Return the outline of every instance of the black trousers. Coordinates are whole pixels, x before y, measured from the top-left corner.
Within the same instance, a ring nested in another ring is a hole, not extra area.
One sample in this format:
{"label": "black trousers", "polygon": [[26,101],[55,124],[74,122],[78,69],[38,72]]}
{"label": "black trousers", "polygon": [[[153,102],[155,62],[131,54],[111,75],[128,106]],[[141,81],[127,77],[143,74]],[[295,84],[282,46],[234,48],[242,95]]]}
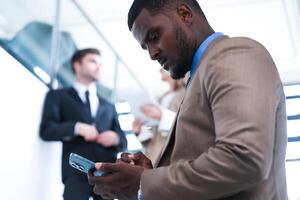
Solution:
{"label": "black trousers", "polygon": [[64,200],[89,200],[89,197],[93,196],[94,200],[104,200],[99,196],[93,193],[93,187],[88,183],[87,178],[85,179],[80,178],[82,177],[71,176],[73,177],[68,177],[64,182],[65,187],[63,196]]}

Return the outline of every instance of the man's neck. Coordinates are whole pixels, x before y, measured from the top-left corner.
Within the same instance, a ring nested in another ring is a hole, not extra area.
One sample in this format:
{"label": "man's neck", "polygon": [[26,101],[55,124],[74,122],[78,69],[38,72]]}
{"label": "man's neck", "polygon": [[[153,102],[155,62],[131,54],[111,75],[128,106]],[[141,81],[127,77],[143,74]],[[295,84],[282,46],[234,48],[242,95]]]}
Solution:
{"label": "man's neck", "polygon": [[[195,40],[196,40],[195,44],[196,46],[194,47],[196,51],[200,45],[211,35],[215,32],[206,20],[202,18],[199,18],[199,19],[193,28],[195,29],[194,34],[195,32]],[[202,28],[199,28],[200,27]]]}
{"label": "man's neck", "polygon": [[85,87],[89,87],[91,84],[95,83],[95,81],[87,80],[79,78],[76,78],[76,82],[81,84],[82,85],[87,86]]}
{"label": "man's neck", "polygon": [[77,91],[77,92],[81,93],[79,92],[86,92],[84,91],[89,90],[90,94],[97,94],[97,87],[95,82],[90,83],[92,84],[87,85],[80,83],[82,82],[75,81],[73,85],[73,86]]}

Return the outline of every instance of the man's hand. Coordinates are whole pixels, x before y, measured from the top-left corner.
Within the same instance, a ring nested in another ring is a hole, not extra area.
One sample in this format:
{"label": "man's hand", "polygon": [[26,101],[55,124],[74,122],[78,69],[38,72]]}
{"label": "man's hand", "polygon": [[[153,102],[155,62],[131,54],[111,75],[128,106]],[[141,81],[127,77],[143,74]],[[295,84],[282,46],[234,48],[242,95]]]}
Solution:
{"label": "man's hand", "polygon": [[96,141],[98,134],[98,133],[97,129],[93,126],[89,124],[78,122],[77,129],[78,136],[79,135],[83,137],[85,141],[91,142],[92,141]]}
{"label": "man's hand", "polygon": [[152,169],[153,167],[151,160],[145,156],[142,152],[138,152],[134,154],[130,154],[130,153],[125,152],[121,154],[121,161],[132,164],[140,166],[146,169]]}
{"label": "man's hand", "polygon": [[102,146],[107,147],[115,146],[119,144],[119,136],[116,132],[112,131],[105,131],[103,132],[97,136],[97,140],[96,138],[97,143],[101,144]]}
{"label": "man's hand", "polygon": [[105,199],[111,199],[118,198],[124,200],[129,199],[127,200],[137,199],[137,195],[139,187],[141,175],[145,168],[138,166],[133,165],[123,162],[118,162],[116,163],[96,163],[95,166],[97,170],[102,170],[111,173],[107,175],[102,177],[95,176],[94,177],[92,173],[88,173],[88,179],[90,184],[94,186],[94,193],[100,195]]}
{"label": "man's hand", "polygon": [[101,170],[106,171],[112,173],[103,177],[96,177],[91,173],[88,174],[89,183],[94,186],[94,192],[100,195],[104,198],[110,199],[117,198],[124,200],[128,199],[129,200],[137,199],[137,194],[139,187],[142,172],[147,169],[153,169],[152,164],[150,160],[145,155],[140,152],[136,153],[137,154],[122,153],[121,158],[118,162],[114,164],[108,163],[96,163],[95,166],[97,170]]}
{"label": "man's hand", "polygon": [[141,132],[141,128],[143,124],[143,123],[142,119],[138,118],[135,118],[132,124],[132,130],[135,134],[139,134]]}
{"label": "man's hand", "polygon": [[148,104],[144,104],[141,108],[142,111],[144,115],[153,119],[160,120],[162,114],[161,109],[158,105],[151,103],[146,103]]}

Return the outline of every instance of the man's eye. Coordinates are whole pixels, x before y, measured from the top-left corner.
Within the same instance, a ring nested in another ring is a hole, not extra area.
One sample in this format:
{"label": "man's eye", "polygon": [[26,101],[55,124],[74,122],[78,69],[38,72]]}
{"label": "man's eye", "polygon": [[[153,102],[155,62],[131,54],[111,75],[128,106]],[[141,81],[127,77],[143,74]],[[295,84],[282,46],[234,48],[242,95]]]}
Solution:
{"label": "man's eye", "polygon": [[154,41],[158,39],[158,35],[156,33],[152,33],[150,34],[148,39],[150,40],[148,41]]}
{"label": "man's eye", "polygon": [[96,62],[95,60],[89,60],[89,62],[93,63],[97,63]]}

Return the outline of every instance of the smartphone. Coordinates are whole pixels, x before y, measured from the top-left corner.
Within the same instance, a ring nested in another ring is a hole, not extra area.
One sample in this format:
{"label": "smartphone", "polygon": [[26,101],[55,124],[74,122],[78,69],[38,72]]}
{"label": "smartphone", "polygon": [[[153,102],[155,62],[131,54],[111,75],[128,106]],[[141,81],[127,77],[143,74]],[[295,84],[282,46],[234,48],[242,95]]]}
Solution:
{"label": "smartphone", "polygon": [[69,156],[69,164],[74,168],[82,172],[87,173],[89,171],[93,172],[93,175],[96,176],[103,176],[107,174],[107,172],[101,171],[95,169],[95,163],[92,161],[77,154],[73,153],[72,152]]}

